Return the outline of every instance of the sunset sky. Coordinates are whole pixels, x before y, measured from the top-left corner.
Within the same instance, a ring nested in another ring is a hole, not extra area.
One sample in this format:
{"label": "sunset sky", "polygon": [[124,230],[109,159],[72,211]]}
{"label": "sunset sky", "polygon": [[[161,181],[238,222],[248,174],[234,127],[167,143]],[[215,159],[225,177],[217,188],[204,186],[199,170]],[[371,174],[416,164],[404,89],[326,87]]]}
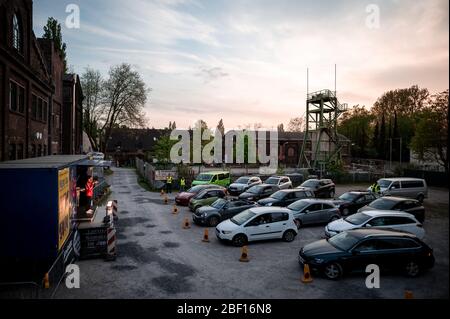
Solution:
{"label": "sunset sky", "polygon": [[[34,29],[37,37],[42,36],[42,29],[48,16],[56,17],[63,24],[63,36],[68,48],[68,62],[75,72],[81,74],[87,66],[99,69],[105,76],[111,65],[126,62],[136,66],[151,90],[146,108],[150,127],[160,128],[175,120],[179,128],[189,126],[201,118],[214,127],[222,117],[227,128],[253,123],[261,123],[266,127],[274,127],[281,122],[287,125],[290,118],[304,115],[306,94],[306,68],[310,69],[310,92],[326,88],[334,89],[334,64],[338,64],[337,89],[340,102],[371,106],[384,91],[414,85],[428,88],[433,94],[449,87],[449,31],[448,0],[417,1],[413,0],[370,1],[230,0],[157,0],[153,1],[135,0],[82,0],[78,1],[34,0]],[[67,14],[64,8],[71,3],[78,4],[81,11],[81,29],[67,29],[64,24]],[[377,4],[380,10],[380,27],[373,29],[366,26],[368,4]]]}

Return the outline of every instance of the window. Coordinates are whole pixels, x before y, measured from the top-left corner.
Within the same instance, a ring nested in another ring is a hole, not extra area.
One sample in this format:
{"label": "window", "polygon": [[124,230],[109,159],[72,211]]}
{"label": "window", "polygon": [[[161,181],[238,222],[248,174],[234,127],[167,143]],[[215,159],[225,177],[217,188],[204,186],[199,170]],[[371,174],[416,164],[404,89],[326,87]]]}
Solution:
{"label": "window", "polygon": [[16,144],[9,144],[9,160],[16,160]]}
{"label": "window", "polygon": [[218,176],[219,180],[224,180],[225,179],[225,175],[223,174],[219,174]]}
{"label": "window", "polygon": [[23,114],[24,112],[25,114],[25,90],[23,87],[19,86],[18,87],[18,112]]}
{"label": "window", "polygon": [[18,144],[17,147],[17,159],[20,160],[24,158],[24,144]]}
{"label": "window", "polygon": [[424,188],[423,181],[402,181],[401,184],[402,184],[402,188]]}
{"label": "window", "polygon": [[10,84],[10,109],[13,111],[17,111],[18,107],[17,98],[18,94],[17,89],[17,84],[11,81]]}
{"label": "window", "polygon": [[323,209],[330,209],[334,208],[334,207],[328,204],[323,204]]}
{"label": "window", "polygon": [[377,217],[379,218],[375,218],[369,221],[368,224],[370,224],[370,225],[375,227],[376,226],[385,226],[386,224],[386,218],[382,217]]}
{"label": "window", "polygon": [[400,187],[400,182],[397,181],[397,182],[392,183],[391,187],[389,188],[394,189],[399,189]]}
{"label": "window", "polygon": [[272,213],[271,216],[272,222],[280,222],[285,221],[289,219],[289,214],[285,213]]}
{"label": "window", "polygon": [[308,207],[307,210],[311,212],[322,210],[322,204],[316,203],[317,204],[313,204]]}
{"label": "window", "polygon": [[37,106],[38,100],[37,96],[33,94],[32,98],[32,102],[31,117],[34,119],[38,118],[37,117]]}
{"label": "window", "polygon": [[40,143],[37,148],[37,155],[38,157],[42,156],[42,146]]}
{"label": "window", "polygon": [[38,120],[42,120],[43,110],[43,100],[39,98],[38,100],[37,109],[37,115],[36,119]]}
{"label": "window", "polygon": [[364,252],[368,252],[377,250],[377,241],[375,240],[367,240],[359,244],[355,249],[355,251]]}
{"label": "window", "polygon": [[46,156],[47,154],[47,145],[44,145],[43,148],[43,156]]}
{"label": "window", "polygon": [[47,122],[48,110],[48,104],[45,100],[43,103],[43,121],[46,122]]}
{"label": "window", "polygon": [[13,25],[12,30],[13,34],[13,43],[12,41],[13,46],[17,51],[21,53],[22,51],[22,35],[21,26],[17,14],[14,14],[13,19]]}

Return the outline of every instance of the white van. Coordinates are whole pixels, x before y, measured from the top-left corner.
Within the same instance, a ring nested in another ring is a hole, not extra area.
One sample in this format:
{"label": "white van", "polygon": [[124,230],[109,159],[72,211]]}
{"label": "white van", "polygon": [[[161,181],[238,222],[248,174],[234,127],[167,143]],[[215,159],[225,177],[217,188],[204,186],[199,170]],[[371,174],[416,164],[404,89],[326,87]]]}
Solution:
{"label": "white van", "polygon": [[377,181],[377,182],[380,187],[380,191],[383,196],[394,196],[410,198],[416,199],[421,202],[428,197],[428,191],[426,181],[423,179],[404,177],[400,178],[384,178]]}

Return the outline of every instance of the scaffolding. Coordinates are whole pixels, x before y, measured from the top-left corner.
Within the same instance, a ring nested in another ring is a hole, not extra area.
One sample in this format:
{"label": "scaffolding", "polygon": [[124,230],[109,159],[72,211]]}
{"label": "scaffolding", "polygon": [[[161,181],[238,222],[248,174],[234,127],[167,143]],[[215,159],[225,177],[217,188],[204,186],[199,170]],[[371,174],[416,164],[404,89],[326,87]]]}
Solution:
{"label": "scaffolding", "polygon": [[339,136],[337,132],[337,121],[340,115],[348,109],[348,105],[345,103],[341,104],[338,99],[335,91],[325,89],[312,93],[308,93],[306,105],[306,121],[304,139],[300,155],[299,163],[299,167],[304,167],[323,170],[324,167],[330,164],[339,164],[341,161],[341,150],[344,145],[339,142]]}

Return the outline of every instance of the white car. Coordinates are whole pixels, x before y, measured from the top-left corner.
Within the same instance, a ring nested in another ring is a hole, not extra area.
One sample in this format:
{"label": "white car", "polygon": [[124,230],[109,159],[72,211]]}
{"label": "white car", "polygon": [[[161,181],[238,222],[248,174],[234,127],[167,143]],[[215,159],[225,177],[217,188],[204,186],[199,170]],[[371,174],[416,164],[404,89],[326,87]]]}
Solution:
{"label": "white car", "polygon": [[325,233],[327,237],[331,237],[343,231],[359,228],[366,227],[389,228],[397,230],[404,231],[414,234],[420,239],[423,239],[425,232],[421,223],[411,214],[403,212],[380,210],[375,210],[371,211],[367,211],[355,214],[329,223],[325,228]]}
{"label": "white car", "polygon": [[286,208],[274,207],[254,207],[246,210],[236,215],[232,218],[224,221],[216,227],[216,235],[219,240],[230,241],[236,246],[240,247],[251,241],[271,239],[282,239],[287,242],[292,242],[295,238],[298,232],[292,211]]}
{"label": "white car", "polygon": [[264,183],[266,184],[275,185],[279,187],[281,189],[292,189],[293,187],[292,183],[289,177],[285,176],[270,176]]}

